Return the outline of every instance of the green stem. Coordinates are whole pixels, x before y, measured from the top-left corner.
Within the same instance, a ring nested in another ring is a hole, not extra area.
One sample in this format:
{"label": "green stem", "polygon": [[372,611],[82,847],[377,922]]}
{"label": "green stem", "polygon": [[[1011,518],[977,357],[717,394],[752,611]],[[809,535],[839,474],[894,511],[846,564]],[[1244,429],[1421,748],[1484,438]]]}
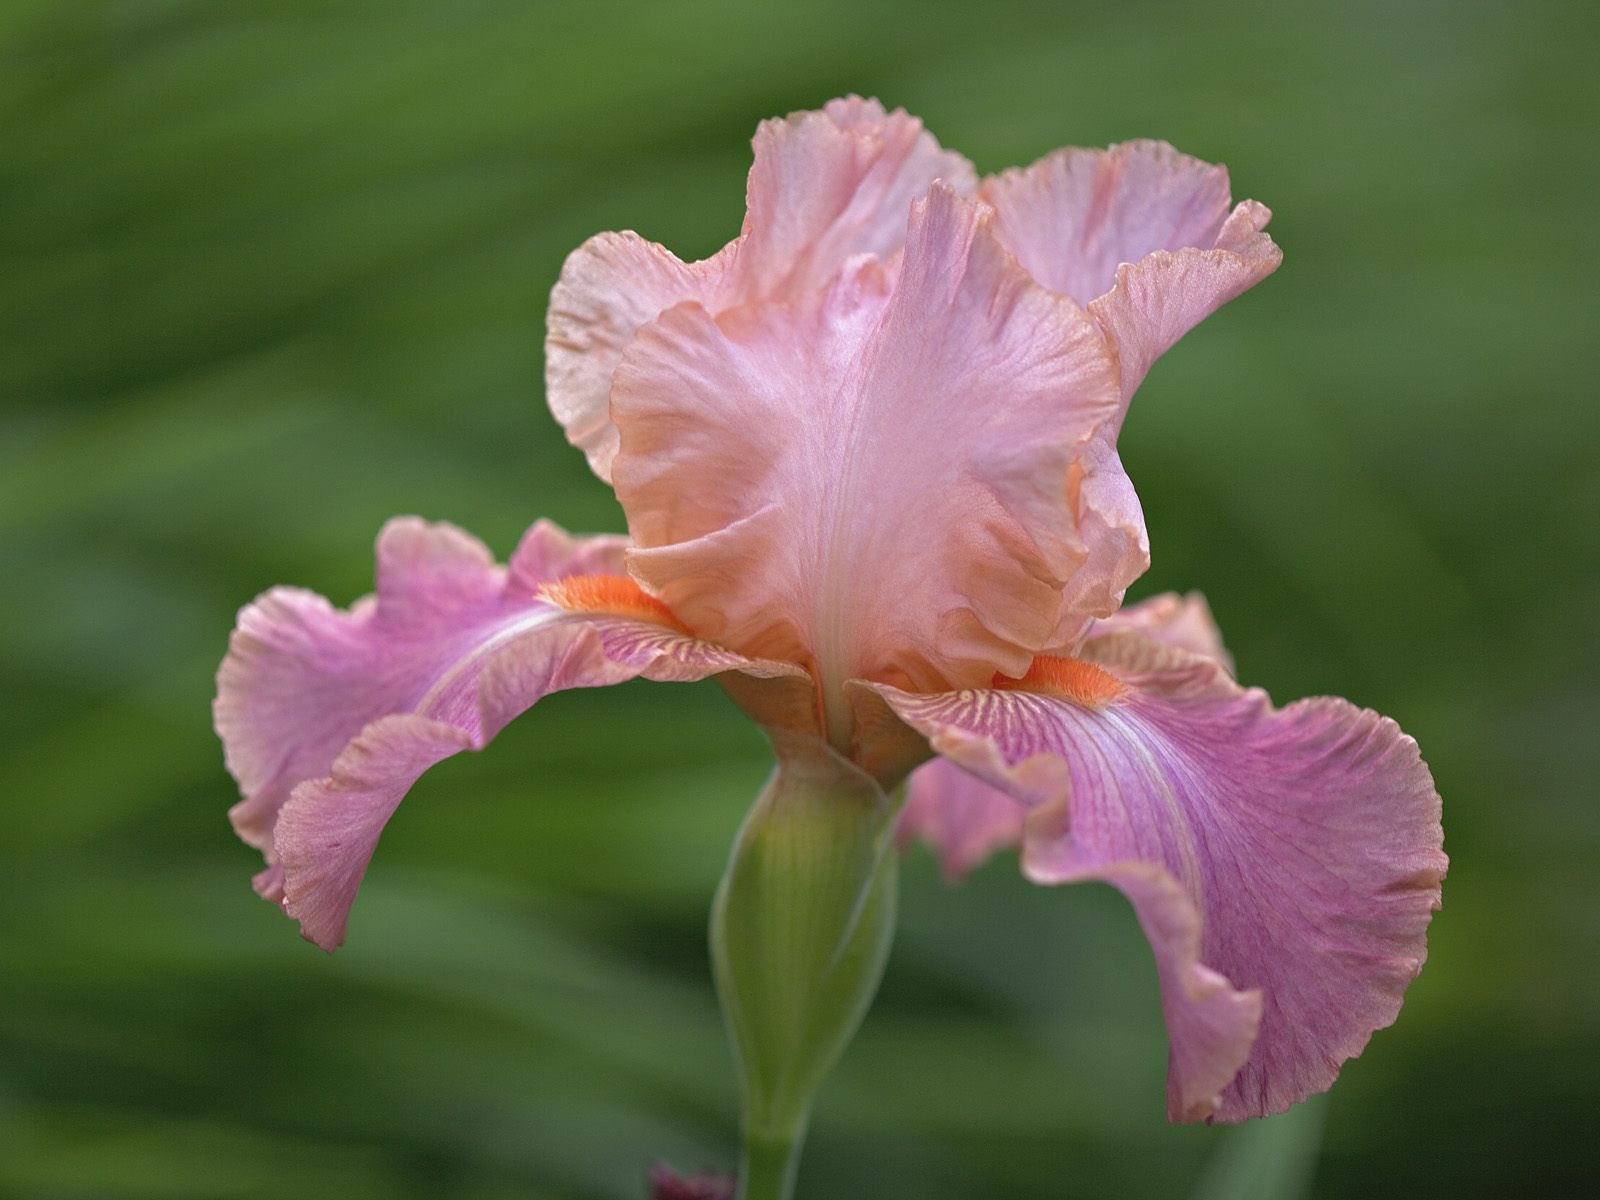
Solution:
{"label": "green stem", "polygon": [[780,763],[742,826],[712,910],[711,941],[714,975],[741,1078],[745,1148],[740,1200],[789,1200],[815,1093],[859,1026],[877,990],[893,935],[897,878],[890,833],[897,807],[874,780],[818,742],[780,752]]}
{"label": "green stem", "polygon": [[747,1132],[739,1174],[738,1200],[791,1200],[804,1136],[803,1130],[798,1136],[786,1138],[765,1138]]}

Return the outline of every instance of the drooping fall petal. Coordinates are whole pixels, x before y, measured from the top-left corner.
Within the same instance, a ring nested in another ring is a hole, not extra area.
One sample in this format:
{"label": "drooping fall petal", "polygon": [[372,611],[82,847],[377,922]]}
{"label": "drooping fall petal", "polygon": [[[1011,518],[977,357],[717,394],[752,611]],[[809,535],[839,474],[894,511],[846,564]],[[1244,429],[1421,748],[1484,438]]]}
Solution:
{"label": "drooping fall petal", "polygon": [[1276,711],[1263,692],[1238,688],[1218,661],[1155,642],[1130,627],[1087,642],[1083,662],[1034,673],[1018,687],[919,696],[879,686],[887,702],[941,754],[1030,807],[1023,868],[1038,883],[1108,880],[1129,895],[1156,955],[1171,1046],[1169,1117],[1231,1121],[1276,1112],[1330,1085],[1343,1061],[1361,1052],[1372,1032],[1391,1023],[1426,954],[1425,935],[1445,868],[1437,793],[1413,742],[1390,720],[1337,699],[1313,698]]}
{"label": "drooping fall petal", "polygon": [[573,444],[584,450],[596,474],[609,482],[618,439],[609,411],[611,379],[623,351],[638,328],[675,304],[694,299],[712,313],[765,298],[801,295],[828,283],[850,257],[867,252],[887,259],[903,245],[911,202],[939,178],[964,195],[977,189],[976,175],[965,157],[942,150],[920,121],[901,110],[886,112],[877,101],[850,97],[832,101],[823,109],[764,122],[756,132],[743,234],[710,259],[686,264],[664,248],[633,233],[604,233],[590,239],[570,256],[553,291],[548,316],[546,384],[549,405]]}
{"label": "drooping fall petal", "polygon": [[714,317],[698,304],[681,305],[638,333],[613,381],[612,412],[623,439],[614,479],[636,543],[629,568],[701,634],[753,656],[800,662],[814,668],[826,697],[850,678],[891,679],[921,690],[986,681],[997,667],[1020,671],[1056,626],[1062,587],[1086,555],[1070,509],[1068,472],[1074,453],[1117,405],[1115,374],[1098,331],[1076,304],[1036,286],[991,236],[992,211],[939,185],[914,206],[903,266],[894,280],[873,260],[857,260],[810,305],[752,305]]}
{"label": "drooping fall petal", "polygon": [[[793,671],[778,664],[759,664],[684,634],[661,606],[620,575],[621,538],[573,539],[543,521],[528,532],[507,569],[497,566],[481,543],[452,527],[398,518],[377,539],[377,593],[341,612],[312,592],[276,588],[243,610],[219,675],[215,717],[228,762],[245,798],[230,813],[240,837],[264,851],[268,864],[256,887],[301,922],[303,934],[328,950],[341,943],[349,907],[379,834],[406,791],[429,766],[461,750],[482,748],[512,718],[554,690],[609,685],[642,675],[657,680],[692,680],[732,669],[773,676]],[[579,596],[571,608],[546,598],[543,587],[563,579],[599,577],[616,585]]]}
{"label": "drooping fall petal", "polygon": [[998,235],[1042,284],[1077,299],[1105,325],[1120,354],[1124,400],[1131,396],[1155,359],[1199,321],[1276,269],[1282,254],[1263,230],[1271,212],[1251,200],[1232,208],[1227,170],[1184,155],[1164,142],[1143,140],[1099,150],[1071,148],[1055,152],[1027,168],[1011,170],[985,180],[981,195],[999,211]]}
{"label": "drooping fall petal", "polygon": [[[915,769],[907,784],[907,798],[896,829],[901,846],[921,840],[935,849],[948,879],[960,879],[998,850],[1021,843],[1027,810],[1014,798],[945,759],[937,757]],[[1165,593],[1124,608],[1110,617],[1092,622],[1088,637],[1093,638],[1126,629],[1137,631],[1148,639],[1212,658],[1232,670],[1232,663],[1204,598],[1198,593],[1183,595]]]}
{"label": "drooping fall petal", "polygon": [[918,767],[908,779],[906,801],[895,830],[901,847],[920,839],[935,849],[947,879],[959,880],[1001,848],[1018,844],[1022,838],[1027,810],[1009,795],[940,757]]}

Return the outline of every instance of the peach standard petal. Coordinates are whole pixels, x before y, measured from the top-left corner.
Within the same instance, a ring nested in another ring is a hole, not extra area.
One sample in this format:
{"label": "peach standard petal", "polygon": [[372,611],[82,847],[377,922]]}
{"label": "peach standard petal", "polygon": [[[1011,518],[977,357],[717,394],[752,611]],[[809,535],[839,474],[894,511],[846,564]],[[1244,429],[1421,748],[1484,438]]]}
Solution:
{"label": "peach standard petal", "polygon": [[836,745],[845,746],[839,689],[847,678],[891,680],[922,690],[986,681],[997,668],[1021,671],[1056,628],[1061,590],[1086,555],[1071,510],[1068,473],[1074,452],[1117,407],[1116,374],[1098,329],[1074,302],[1038,287],[993,238],[990,208],[937,185],[914,207],[903,265],[893,279],[875,259],[858,259],[811,303],[754,304],[716,316],[692,302],[669,311],[637,335],[613,381],[612,413],[622,438],[614,480],[635,541],[629,568],[698,633],[750,655],[803,663],[818,677]]}
{"label": "peach standard petal", "polygon": [[1152,363],[1194,325],[1276,269],[1282,253],[1263,231],[1271,212],[1250,200],[1232,208],[1227,169],[1182,154],[1163,141],[1139,140],[1101,150],[1066,148],[1027,166],[985,179],[980,195],[998,209],[998,235],[1043,285],[1078,300],[1102,321],[1121,358],[1124,403],[1130,398]]}
{"label": "peach standard petal", "polygon": [[568,259],[552,293],[548,317],[546,389],[550,410],[600,478],[609,481],[617,446],[609,409],[611,378],[623,352],[638,328],[675,304],[694,299],[713,313],[764,298],[798,296],[826,285],[852,256],[865,253],[890,258],[903,244],[911,202],[939,178],[964,195],[977,189],[975,173],[964,157],[941,149],[919,120],[898,109],[887,113],[877,101],[852,97],[831,101],[824,109],[762,122],[753,141],[755,158],[747,184],[747,214],[741,236],[709,259],[690,264],[634,233],[603,233],[582,244]]}

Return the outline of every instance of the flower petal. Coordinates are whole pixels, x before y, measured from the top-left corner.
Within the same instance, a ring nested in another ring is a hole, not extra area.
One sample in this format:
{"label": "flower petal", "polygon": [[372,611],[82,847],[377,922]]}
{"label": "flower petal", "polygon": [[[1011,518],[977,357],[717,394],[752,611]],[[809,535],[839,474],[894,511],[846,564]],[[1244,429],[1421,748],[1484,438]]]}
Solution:
{"label": "flower petal", "polygon": [[1107,617],[1117,612],[1128,586],[1146,571],[1149,564],[1149,544],[1140,501],[1115,448],[1115,434],[1110,422],[1078,450],[1069,472],[1069,499],[1084,548],[1084,559],[1068,579],[1059,604],[1060,624],[1050,643],[1056,646],[1076,646],[1093,617]]}
{"label": "flower petal", "polygon": [[407,518],[390,522],[377,541],[377,593],[340,612],[319,596],[298,589],[276,588],[243,610],[219,674],[215,718],[229,765],[245,797],[230,813],[240,837],[265,852],[268,864],[256,887],[300,921],[305,936],[331,951],[342,940],[347,912],[382,827],[413,782],[427,767],[462,750],[484,747],[510,719],[553,690],[608,685],[636,677],[688,681],[731,669],[767,676],[794,672],[784,665],[755,663],[652,620],[611,613],[569,611],[540,597],[540,586],[566,577],[620,571],[620,538],[573,539],[544,521],[529,530],[508,568],[499,568],[483,545],[455,528]]}
{"label": "flower petal", "polygon": [[1169,1117],[1234,1121],[1278,1111],[1331,1084],[1342,1061],[1361,1052],[1372,1032],[1392,1022],[1425,956],[1425,934],[1444,871],[1439,799],[1414,743],[1386,718],[1333,698],[1306,699],[1278,712],[1260,690],[1240,690],[1218,663],[1124,630],[1087,643],[1084,656],[1112,670],[1128,690],[1107,702],[1083,703],[1055,694],[988,689],[926,697],[879,687],[891,707],[943,755],[1034,808],[1026,833],[1023,870],[1038,883],[1108,880],[1127,893],[1156,952],[1170,1040]]}
{"label": "flower petal", "polygon": [[1212,246],[1228,214],[1230,200],[1227,170],[1184,155],[1165,142],[1138,139],[1102,150],[1071,147],[1053,152],[1026,168],[1014,168],[984,180],[981,195],[998,210],[998,235],[1042,285],[1070,296],[1085,306],[1111,289],[1119,264],[1137,262],[1152,251]]}
{"label": "flower petal", "polygon": [[638,333],[614,379],[612,408],[623,439],[614,478],[636,545],[629,568],[697,632],[745,653],[814,666],[826,698],[848,678],[887,679],[926,689],[986,681],[997,667],[1020,671],[1055,628],[1060,590],[1084,556],[1068,501],[1068,469],[1076,449],[1117,406],[1115,374],[1097,329],[1074,303],[1037,287],[993,239],[988,208],[937,184],[914,209],[903,267],[894,283],[873,260],[858,260],[810,305],[754,305],[713,317],[699,305],[681,305]]}
{"label": "flower petal", "polygon": [[663,247],[631,232],[598,234],[570,254],[552,291],[547,316],[546,361],[546,392],[548,405],[572,444],[585,452],[594,473],[608,482],[617,447],[617,433],[610,417],[609,402],[612,373],[636,330],[671,306],[692,298],[716,305],[737,243],[732,243],[710,259],[687,265]]}
{"label": "flower petal", "polygon": [[1282,252],[1264,231],[1271,211],[1255,201],[1244,201],[1233,211],[1212,249],[1183,249],[1175,252],[1155,251],[1137,262],[1118,268],[1113,291],[1091,303],[1090,308],[1119,352],[1124,401],[1131,397],[1156,359],[1215,310],[1272,274],[1282,262]]}
{"label": "flower petal", "polygon": [[937,758],[916,769],[907,783],[907,799],[897,825],[897,838],[902,848],[919,838],[937,850],[947,879],[959,880],[998,850],[1021,842],[1027,811],[1013,797],[974,777],[947,760]]}
{"label": "flower petal", "polygon": [[1121,354],[1124,398],[1130,397],[1155,359],[1204,317],[1276,269],[1282,254],[1262,230],[1271,212],[1250,200],[1232,210],[1227,170],[1184,155],[1164,142],[1141,140],[1097,150],[1069,148],[1054,153],[1024,169],[1015,169],[985,180],[981,194],[999,211],[998,235],[1043,285],[1079,300],[1102,321]]}
{"label": "flower petal", "polygon": [[784,293],[796,297],[826,285],[852,257],[865,253],[888,259],[905,243],[910,206],[938,179],[962,196],[977,190],[975,170],[963,156],[943,149],[918,119],[899,109],[887,113],[879,102],[852,96],[830,102],[825,109],[762,122],[754,139],[755,160],[748,181],[745,237],[738,256],[738,302]]}
{"label": "flower petal", "polygon": [[1111,617],[1095,621],[1088,634],[1089,639],[1129,630],[1139,633],[1146,639],[1216,660],[1233,674],[1233,663],[1204,596],[1197,591],[1185,594],[1163,593],[1124,608]]}
{"label": "flower petal", "polygon": [[605,233],[590,239],[569,256],[551,296],[546,347],[547,402],[573,444],[584,450],[595,473],[608,482],[618,439],[609,411],[611,380],[622,353],[638,328],[678,303],[694,299],[711,312],[781,294],[801,294],[826,284],[850,257],[866,252],[888,258],[903,245],[910,203],[939,178],[965,194],[976,190],[976,175],[967,159],[942,149],[920,122],[900,109],[888,114],[877,101],[851,97],[830,102],[825,108],[762,123],[755,137],[743,235],[711,258],[688,265],[664,248],[633,233]]}

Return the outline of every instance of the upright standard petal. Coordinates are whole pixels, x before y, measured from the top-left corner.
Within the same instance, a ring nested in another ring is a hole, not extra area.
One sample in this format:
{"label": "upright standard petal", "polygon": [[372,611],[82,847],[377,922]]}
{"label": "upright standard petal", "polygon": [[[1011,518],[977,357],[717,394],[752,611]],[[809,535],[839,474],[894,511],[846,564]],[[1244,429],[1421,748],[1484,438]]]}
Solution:
{"label": "upright standard petal", "polygon": [[1038,883],[1108,880],[1128,894],[1155,952],[1171,1046],[1168,1112],[1175,1120],[1235,1120],[1272,1113],[1330,1085],[1343,1061],[1361,1052],[1373,1031],[1391,1023],[1426,954],[1425,934],[1445,870],[1438,796],[1414,743],[1386,718],[1336,699],[1319,697],[1275,711],[1263,692],[1238,688],[1217,661],[1161,644],[1129,627],[1086,643],[1083,660],[1040,660],[1023,680],[1001,687],[929,696],[878,688],[895,712],[949,759],[1030,807],[1023,868]]}
{"label": "upright standard petal", "polygon": [[824,109],[763,122],[754,139],[755,160],[747,184],[747,212],[741,237],[707,260],[690,264],[634,233],[605,233],[590,239],[569,257],[551,296],[548,321],[546,381],[548,403],[573,444],[584,450],[595,473],[609,482],[618,439],[609,414],[610,379],[635,330],[675,304],[694,299],[713,313],[768,297],[799,295],[827,284],[853,255],[868,253],[888,258],[903,245],[910,203],[939,178],[965,195],[977,189],[976,175],[967,159],[942,149],[917,119],[900,110],[887,113],[877,101],[851,97],[830,102]]}
{"label": "upright standard petal", "polygon": [[498,567],[482,544],[453,527],[406,518],[390,522],[377,541],[377,593],[340,612],[312,592],[277,588],[243,610],[219,674],[215,717],[229,766],[245,797],[230,813],[239,836],[265,853],[268,865],[256,887],[300,922],[305,936],[329,951],[341,942],[350,905],[383,826],[411,785],[431,765],[462,750],[482,748],[512,718],[554,690],[612,684],[639,676],[662,680],[692,680],[732,669],[770,676],[794,672],[779,664],[759,664],[686,635],[664,607],[621,574],[622,538],[573,539],[544,521],[530,529],[507,568]]}
{"label": "upright standard petal", "polygon": [[1263,230],[1271,212],[1251,200],[1232,209],[1227,170],[1184,155],[1164,142],[1141,140],[1102,150],[1068,148],[1028,166],[986,179],[981,194],[999,211],[998,235],[1042,284],[1072,297],[1088,307],[1105,326],[1121,356],[1124,400],[1131,396],[1155,359],[1204,317],[1275,270],[1282,254]]}
{"label": "upright standard petal", "polygon": [[752,305],[715,317],[698,304],[681,305],[638,333],[614,379],[612,410],[622,438],[614,478],[635,542],[629,568],[698,632],[745,654],[805,663],[820,680],[835,744],[844,748],[843,706],[832,703],[847,678],[890,680],[921,691],[986,681],[997,667],[1019,672],[1054,631],[1061,589],[1085,556],[1067,494],[1072,456],[1117,406],[1115,371],[1098,330],[1075,303],[1037,287],[993,238],[989,208],[937,185],[914,208],[903,267],[893,282],[875,260],[856,260],[814,304]]}
{"label": "upright standard petal", "polygon": [[866,253],[887,260],[905,243],[911,204],[937,179],[961,196],[977,189],[976,172],[963,156],[943,149],[918,119],[899,109],[887,113],[879,102],[853,96],[830,102],[822,111],[798,113],[761,123],[754,141],[755,159],[748,181],[745,229],[738,256],[738,300],[745,301],[784,293],[796,297],[826,285],[851,257]]}
{"label": "upright standard petal", "polygon": [[1088,635],[1090,640],[1123,631],[1133,631],[1152,641],[1215,660],[1232,673],[1233,663],[1207,602],[1201,593],[1162,593],[1122,609],[1112,616],[1093,623]]}
{"label": "upright standard petal", "polygon": [[1213,246],[1231,207],[1227,170],[1184,155],[1165,142],[1139,139],[1102,150],[1071,147],[1053,152],[1028,167],[1012,169],[984,180],[981,195],[997,209],[999,235],[1040,283],[1086,305],[1111,290],[1118,266],[1138,261],[1154,251]]}
{"label": "upright standard petal", "polygon": [[1068,499],[1084,549],[1083,559],[1069,577],[1060,599],[1058,628],[1050,644],[1071,649],[1080,641],[1093,617],[1107,617],[1118,611],[1127,587],[1146,571],[1150,562],[1148,538],[1140,501],[1115,448],[1115,421],[1108,421],[1089,441],[1079,448],[1069,469]]}
{"label": "upright standard petal", "polygon": [[737,244],[733,242],[712,258],[688,265],[663,247],[632,232],[598,234],[570,254],[552,291],[547,315],[546,360],[546,401],[570,442],[584,452],[594,473],[609,483],[618,436],[611,420],[609,402],[612,375],[621,356],[637,329],[671,306],[692,298],[716,306]]}

